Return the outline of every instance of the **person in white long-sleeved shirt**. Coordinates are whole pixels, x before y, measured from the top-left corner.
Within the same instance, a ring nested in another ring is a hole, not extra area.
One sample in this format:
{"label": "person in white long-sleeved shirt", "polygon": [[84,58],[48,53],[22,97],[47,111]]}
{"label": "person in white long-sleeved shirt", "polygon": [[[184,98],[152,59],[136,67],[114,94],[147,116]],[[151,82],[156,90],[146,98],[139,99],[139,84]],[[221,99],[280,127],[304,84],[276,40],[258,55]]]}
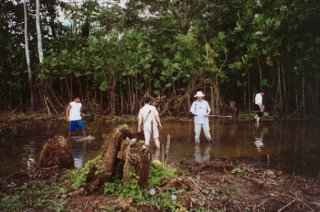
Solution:
{"label": "person in white long-sleeved shirt", "polygon": [[197,100],[193,102],[190,111],[194,116],[194,123],[195,137],[195,141],[196,143],[200,143],[200,138],[201,128],[203,128],[205,136],[208,142],[212,141],[211,140],[211,139],[208,114],[209,115],[211,111],[211,109],[207,101],[202,98],[205,96],[202,91],[198,91],[194,97],[198,99]]}
{"label": "person in white long-sleeved shirt", "polygon": [[162,125],[160,120],[158,111],[157,110],[154,106],[150,105],[152,99],[150,96],[146,96],[144,101],[145,105],[140,109],[138,117],[138,132],[141,132],[141,127],[143,123],[143,129],[144,133],[145,141],[144,147],[147,147],[149,145],[151,136],[152,136],[155,142],[156,149],[160,149],[160,145],[159,136],[158,125],[162,130]]}
{"label": "person in white long-sleeved shirt", "polygon": [[263,113],[265,108],[263,102],[264,91],[260,91],[262,92],[256,94],[255,97],[255,102],[256,108],[259,112],[258,111],[255,117],[257,123],[259,123],[260,117],[262,117]]}

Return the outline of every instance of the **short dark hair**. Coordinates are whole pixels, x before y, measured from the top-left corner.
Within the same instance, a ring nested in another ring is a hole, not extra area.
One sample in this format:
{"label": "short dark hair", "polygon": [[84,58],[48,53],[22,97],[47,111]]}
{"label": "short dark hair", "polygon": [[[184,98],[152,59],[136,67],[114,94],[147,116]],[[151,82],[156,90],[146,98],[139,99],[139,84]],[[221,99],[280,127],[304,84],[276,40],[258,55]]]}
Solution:
{"label": "short dark hair", "polygon": [[150,103],[153,98],[150,96],[145,96],[144,99],[144,103]]}
{"label": "short dark hair", "polygon": [[78,98],[81,99],[80,96],[81,95],[73,95],[73,98],[72,99],[74,100]]}

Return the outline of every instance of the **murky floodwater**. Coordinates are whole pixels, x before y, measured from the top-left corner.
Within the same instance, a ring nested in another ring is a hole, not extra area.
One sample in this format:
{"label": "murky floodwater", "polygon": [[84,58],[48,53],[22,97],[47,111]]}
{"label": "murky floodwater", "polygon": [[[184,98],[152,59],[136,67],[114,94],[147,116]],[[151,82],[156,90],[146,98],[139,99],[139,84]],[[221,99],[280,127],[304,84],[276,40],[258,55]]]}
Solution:
{"label": "murky floodwater", "polygon": [[[179,161],[183,160],[201,162],[224,158],[249,158],[259,165],[268,166],[289,172],[318,178],[320,175],[320,135],[318,122],[283,121],[269,122],[261,122],[259,127],[253,121],[249,122],[234,122],[226,120],[222,121],[210,121],[211,132],[213,139],[212,143],[207,143],[203,135],[200,145],[195,145],[194,141],[193,122],[187,123],[167,122],[163,124],[164,128],[160,132],[160,142],[165,145],[168,133],[171,137],[171,143],[168,157],[168,161]],[[42,147],[49,137],[56,135],[67,135],[68,128],[67,124],[51,124],[43,128],[20,132],[13,129],[10,131],[0,132],[0,175],[6,175],[22,168],[33,167],[37,162]],[[102,135],[109,133],[114,126],[104,124],[100,121],[96,121],[88,125],[88,132],[97,138],[90,142],[73,142],[71,145],[71,151],[75,159],[75,165],[80,167],[87,161],[94,158],[103,143]],[[136,128],[136,123],[133,123],[131,127]],[[162,158],[161,152],[158,157]]]}

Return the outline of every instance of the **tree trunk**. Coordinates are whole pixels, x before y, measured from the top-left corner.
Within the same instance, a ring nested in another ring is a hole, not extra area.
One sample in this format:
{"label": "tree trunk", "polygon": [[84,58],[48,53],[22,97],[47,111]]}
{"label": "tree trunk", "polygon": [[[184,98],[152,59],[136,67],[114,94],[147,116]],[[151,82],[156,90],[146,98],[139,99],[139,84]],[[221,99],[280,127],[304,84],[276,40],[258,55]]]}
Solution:
{"label": "tree trunk", "polygon": [[29,49],[28,36],[28,32],[27,11],[27,4],[25,0],[23,4],[24,8],[24,32],[25,46],[25,50],[27,66],[27,70],[29,83],[30,95],[30,110],[33,111],[34,107],[34,95],[33,88],[32,75],[30,58]]}
{"label": "tree trunk", "polygon": [[[277,91],[278,95],[277,96],[279,95],[280,107],[280,112],[282,115],[283,111],[283,97],[282,92],[281,77],[281,69],[279,59],[277,59],[277,68],[278,80]],[[274,104],[278,104],[278,99],[276,99],[276,103]]]}
{"label": "tree trunk", "polygon": [[305,83],[304,76],[305,78],[304,73],[303,71],[302,76],[302,80],[301,78],[302,82],[302,104],[303,114],[303,118],[307,117],[306,116],[306,112],[305,97]]}
{"label": "tree trunk", "polygon": [[39,61],[42,65],[43,61],[43,57],[44,59],[43,53],[42,40],[41,25],[40,20],[41,22],[40,17],[40,0],[36,0],[36,21],[37,37],[37,42],[39,58]]}
{"label": "tree trunk", "polygon": [[263,88],[261,83],[263,79],[263,73],[260,61],[259,56],[257,59],[259,71],[259,88],[261,92],[262,89]]}
{"label": "tree trunk", "polygon": [[[248,67],[247,69],[247,73],[248,73],[247,77],[248,85],[247,90],[248,106],[248,111],[250,111],[251,113],[252,109],[252,101],[251,97],[250,84],[250,72]],[[247,96],[244,94],[245,95],[244,98]]]}
{"label": "tree trunk", "polygon": [[283,94],[284,98],[285,110],[286,114],[288,112],[288,108],[287,95],[286,82],[285,77],[285,73],[283,65],[283,63],[281,63],[282,76]]}

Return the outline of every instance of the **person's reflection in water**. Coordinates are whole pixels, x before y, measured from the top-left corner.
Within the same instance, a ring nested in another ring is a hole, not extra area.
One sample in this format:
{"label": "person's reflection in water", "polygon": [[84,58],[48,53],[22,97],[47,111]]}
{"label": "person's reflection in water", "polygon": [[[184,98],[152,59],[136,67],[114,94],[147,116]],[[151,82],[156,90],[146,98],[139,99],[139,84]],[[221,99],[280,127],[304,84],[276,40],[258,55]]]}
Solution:
{"label": "person's reflection in water", "polygon": [[89,141],[83,141],[83,144],[81,145],[77,145],[71,148],[71,152],[74,160],[74,166],[77,168],[82,168],[83,166],[83,160],[86,148],[87,142]]}
{"label": "person's reflection in water", "polygon": [[35,144],[34,140],[31,140],[29,145],[26,146],[27,156],[28,156],[27,163],[27,168],[30,169],[28,168],[33,168],[33,167],[35,163],[35,159],[34,161],[35,156],[35,152],[34,148]]}
{"label": "person's reflection in water", "polygon": [[203,155],[202,155],[200,147],[200,144],[199,143],[195,143],[195,151],[194,153],[195,159],[194,159],[196,163],[202,163],[210,161],[210,157],[211,143],[207,143],[204,151]]}
{"label": "person's reflection in water", "polygon": [[259,123],[258,123],[255,125],[256,129],[256,134],[255,138],[254,143],[258,151],[260,152],[261,150],[264,146],[263,139],[265,134],[267,133],[268,129],[266,127],[262,128],[261,128]]}

